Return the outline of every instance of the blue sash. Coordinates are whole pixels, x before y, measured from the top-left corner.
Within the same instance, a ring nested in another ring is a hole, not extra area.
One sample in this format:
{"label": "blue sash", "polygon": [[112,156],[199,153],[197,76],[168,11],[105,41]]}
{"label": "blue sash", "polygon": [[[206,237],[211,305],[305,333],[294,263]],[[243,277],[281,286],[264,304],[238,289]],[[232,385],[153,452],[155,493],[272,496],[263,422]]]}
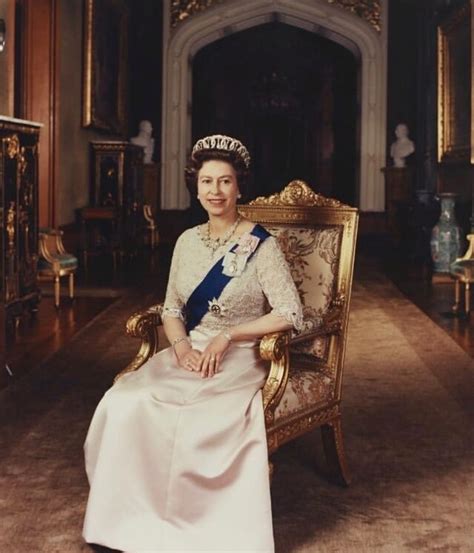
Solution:
{"label": "blue sash", "polygon": [[[188,333],[196,327],[200,322],[209,309],[209,302],[214,299],[218,299],[225,287],[233,277],[223,274],[223,264],[224,256],[222,256],[209,271],[204,278],[191,294],[185,306],[186,318],[186,329]],[[262,242],[272,235],[264,228],[257,224],[250,233],[260,239],[256,249],[248,256],[247,263],[255,253]],[[230,251],[236,250],[239,245],[238,241]]]}

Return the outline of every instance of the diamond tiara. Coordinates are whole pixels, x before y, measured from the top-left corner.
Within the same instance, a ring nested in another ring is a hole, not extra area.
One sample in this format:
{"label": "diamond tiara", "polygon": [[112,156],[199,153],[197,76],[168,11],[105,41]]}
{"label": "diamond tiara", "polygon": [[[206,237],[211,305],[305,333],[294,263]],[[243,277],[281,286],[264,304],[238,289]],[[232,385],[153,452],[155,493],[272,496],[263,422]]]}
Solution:
{"label": "diamond tiara", "polygon": [[249,168],[251,158],[247,148],[243,145],[241,141],[231,137],[223,135],[211,135],[197,141],[192,150],[192,158],[196,152],[203,150],[216,150],[235,151],[242,159],[247,169]]}

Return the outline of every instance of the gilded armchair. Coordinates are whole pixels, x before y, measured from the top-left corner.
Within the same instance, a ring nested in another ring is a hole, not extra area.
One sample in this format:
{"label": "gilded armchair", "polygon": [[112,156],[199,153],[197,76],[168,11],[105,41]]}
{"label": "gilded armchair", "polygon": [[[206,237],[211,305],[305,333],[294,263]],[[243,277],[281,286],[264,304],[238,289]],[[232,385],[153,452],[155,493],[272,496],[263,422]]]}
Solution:
{"label": "gilded armchair", "polygon": [[[302,181],[292,181],[281,193],[265,198],[258,198],[249,204],[239,207],[241,214],[265,226],[278,239],[288,261],[304,307],[305,328],[298,335],[282,332],[264,336],[260,343],[260,356],[271,364],[263,390],[263,396],[269,455],[276,451],[281,445],[317,427],[321,427],[325,454],[334,477],[342,484],[348,484],[350,479],[344,455],[341,422],[341,391],[358,218],[357,210],[332,199],[316,194]],[[137,369],[158,350],[158,326],[161,322],[159,305],[135,314],[127,321],[127,334],[141,339],[140,351],[133,361],[118,376]]]}
{"label": "gilded armchair", "polygon": [[74,299],[74,275],[78,267],[78,259],[73,255],[67,252],[64,247],[62,240],[63,231],[50,228],[41,228],[39,234],[39,245],[40,255],[38,265],[38,275],[45,277],[52,277],[54,282],[54,295],[55,307],[58,308],[60,303],[60,277],[68,276],[69,282],[69,295],[70,299]]}

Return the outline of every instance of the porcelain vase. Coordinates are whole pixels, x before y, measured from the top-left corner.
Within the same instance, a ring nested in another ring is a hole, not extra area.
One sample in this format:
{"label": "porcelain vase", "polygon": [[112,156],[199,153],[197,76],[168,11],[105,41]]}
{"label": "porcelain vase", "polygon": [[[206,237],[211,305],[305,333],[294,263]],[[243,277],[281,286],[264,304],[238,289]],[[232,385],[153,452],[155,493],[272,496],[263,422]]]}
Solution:
{"label": "porcelain vase", "polygon": [[431,252],[434,271],[444,273],[449,272],[450,266],[460,255],[461,251],[461,244],[462,236],[460,227],[457,225],[455,217],[455,202],[457,195],[453,193],[443,193],[438,195],[441,205],[441,215],[431,234]]}

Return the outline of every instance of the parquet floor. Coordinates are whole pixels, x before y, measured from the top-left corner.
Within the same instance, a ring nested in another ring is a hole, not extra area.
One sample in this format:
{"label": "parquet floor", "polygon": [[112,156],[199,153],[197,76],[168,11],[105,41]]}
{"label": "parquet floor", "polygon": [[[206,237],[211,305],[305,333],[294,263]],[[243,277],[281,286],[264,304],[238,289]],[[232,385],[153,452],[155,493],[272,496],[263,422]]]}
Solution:
{"label": "parquet floor", "polygon": [[[89,323],[100,313],[133,287],[140,286],[147,290],[156,288],[162,293],[166,282],[171,248],[165,245],[161,251],[157,251],[152,263],[149,259],[138,258],[124,266],[114,276],[108,258],[94,264],[87,278],[82,274],[78,275],[76,287],[76,297],[72,303],[66,296],[61,298],[60,309],[55,308],[52,295],[52,285],[48,282],[39,282],[43,293],[38,312],[35,317],[24,316],[14,333],[10,330],[7,351],[7,362],[8,366],[0,376],[0,387],[19,379],[33,367],[43,362],[56,352],[65,346],[72,337]],[[68,288],[65,283],[62,288]]]}

